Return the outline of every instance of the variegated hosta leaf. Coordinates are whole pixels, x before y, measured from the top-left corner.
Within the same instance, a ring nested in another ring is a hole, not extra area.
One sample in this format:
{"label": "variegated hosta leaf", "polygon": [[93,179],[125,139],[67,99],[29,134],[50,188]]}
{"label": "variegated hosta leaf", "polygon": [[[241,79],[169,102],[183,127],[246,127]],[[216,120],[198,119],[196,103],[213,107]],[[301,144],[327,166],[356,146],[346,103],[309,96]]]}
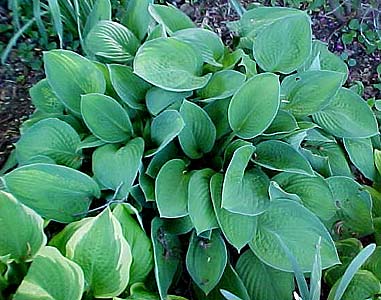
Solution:
{"label": "variegated hosta leaf", "polygon": [[53,50],[44,53],[44,66],[48,82],[54,92],[62,102],[72,111],[80,115],[81,95],[91,93],[105,93],[106,85],[105,79],[101,71],[89,60],[73,52],[65,50]]}
{"label": "variegated hosta leaf", "polygon": [[10,194],[0,191],[0,257],[6,257],[6,260],[10,261],[14,260],[18,262],[28,261],[32,259],[42,246],[46,244],[46,237],[43,230],[43,220],[36,212],[19,202]]}
{"label": "variegated hosta leaf", "polygon": [[58,119],[53,118],[49,118],[40,121],[35,124],[24,133],[16,145],[16,154],[18,162],[22,163],[29,160],[35,156],[42,155],[49,157],[58,164],[62,164],[72,168],[77,169],[81,166],[82,160],[81,151],[77,151],[80,142],[80,138],[76,131],[67,123]]}
{"label": "variegated hosta leaf", "polygon": [[133,259],[132,264],[130,270],[130,276],[129,285],[130,285],[136,282],[144,282],[145,279],[154,266],[153,255],[153,249],[151,241],[143,229],[134,218],[130,209],[125,205],[119,204],[113,211],[113,215],[117,218],[120,223],[122,227],[123,234],[126,240],[130,246]]}
{"label": "variegated hosta leaf", "polygon": [[293,72],[307,59],[311,52],[312,34],[310,19],[306,12],[294,9],[275,7],[260,7],[250,10],[244,13],[240,21],[240,30],[241,35],[249,40],[253,48],[254,59],[263,70],[273,72],[280,72],[286,74]]}
{"label": "variegated hosta leaf", "polygon": [[134,61],[134,73],[150,83],[156,86],[166,90],[178,92],[189,91],[201,88],[205,86],[209,80],[211,75],[206,75],[201,77],[203,62],[201,55],[191,46],[187,43],[174,38],[158,38],[147,42],[139,48]]}
{"label": "variegated hosta leaf", "polygon": [[129,281],[132,258],[130,246],[124,238],[121,226],[118,221],[108,208],[100,214],[84,224],[75,232],[69,240],[66,247],[66,253],[67,257],[77,263],[83,270],[85,280],[93,296],[97,298],[107,298],[120,295],[125,289]]}
{"label": "variegated hosta leaf", "polygon": [[15,300],[80,300],[84,291],[84,275],[82,270],[75,262],[71,261],[60,254],[60,253],[55,247],[45,247],[38,253],[25,277],[13,298]]}
{"label": "variegated hosta leaf", "polygon": [[104,20],[97,23],[88,34],[85,41],[87,49],[93,54],[113,62],[125,63],[126,62],[132,60],[140,44],[139,41],[129,29],[118,23],[112,21]]}
{"label": "variegated hosta leaf", "polygon": [[3,177],[6,189],[22,203],[32,208],[44,218],[54,220],[59,222],[68,223],[77,220],[82,217],[87,213],[92,198],[100,196],[100,192],[99,187],[95,181],[87,175],[79,171],[62,166],[42,163],[38,163],[17,168]]}

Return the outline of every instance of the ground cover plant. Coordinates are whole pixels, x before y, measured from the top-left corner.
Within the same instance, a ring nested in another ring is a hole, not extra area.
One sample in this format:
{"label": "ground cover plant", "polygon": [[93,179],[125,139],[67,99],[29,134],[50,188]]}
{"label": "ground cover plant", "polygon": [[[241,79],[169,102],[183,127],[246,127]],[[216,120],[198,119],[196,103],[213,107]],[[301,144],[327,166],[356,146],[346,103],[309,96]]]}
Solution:
{"label": "ground cover plant", "polygon": [[[349,73],[345,63],[329,51],[323,43],[312,39],[310,20],[306,13],[295,9],[259,7],[246,11],[240,8],[241,18],[229,26],[239,37],[239,44],[231,51],[214,32],[196,27],[186,15],[172,6],[154,5],[147,1],[132,1],[126,16],[139,16],[127,26],[105,19],[93,25],[83,42],[87,57],[65,50],[52,50],[44,53],[45,77],[30,90],[36,112],[21,128],[22,135],[2,174],[0,198],[0,290],[4,299],[92,299],[96,298],[135,299],[289,299],[321,299],[377,299],[381,293],[380,250],[381,221],[380,194],[381,149],[378,124],[377,103],[367,103],[353,90],[342,87]],[[322,283],[330,292],[321,296]]]}

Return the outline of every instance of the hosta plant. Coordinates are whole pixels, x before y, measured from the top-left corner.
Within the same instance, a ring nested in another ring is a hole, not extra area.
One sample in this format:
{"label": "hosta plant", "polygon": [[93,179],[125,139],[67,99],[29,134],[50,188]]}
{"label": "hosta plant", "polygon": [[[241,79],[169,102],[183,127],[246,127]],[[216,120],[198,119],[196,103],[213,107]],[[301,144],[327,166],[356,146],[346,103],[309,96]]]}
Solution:
{"label": "hosta plant", "polygon": [[[230,25],[240,38],[234,50],[227,48],[214,32],[195,26],[187,16],[172,6],[163,6],[141,0],[130,1],[128,22],[123,25],[107,20],[99,21],[86,36],[87,58],[66,50],[44,52],[45,77],[29,91],[37,111],[21,127],[21,137],[3,171],[0,198],[0,288],[5,298],[14,293],[13,299],[58,299],[67,300],[100,298],[131,299],[291,299],[295,291],[306,299],[316,300],[320,297],[321,277],[325,288],[333,287],[329,299],[355,300],[371,298],[380,293],[380,249],[370,246],[374,252],[369,259],[354,267],[350,263],[363,246],[358,238],[368,237],[365,241],[380,241],[381,193],[380,184],[381,146],[376,115],[361,96],[343,86],[348,76],[347,66],[320,42],[313,40],[308,14],[294,9],[260,7],[244,12],[240,20]],[[303,277],[311,277],[309,289]]]}

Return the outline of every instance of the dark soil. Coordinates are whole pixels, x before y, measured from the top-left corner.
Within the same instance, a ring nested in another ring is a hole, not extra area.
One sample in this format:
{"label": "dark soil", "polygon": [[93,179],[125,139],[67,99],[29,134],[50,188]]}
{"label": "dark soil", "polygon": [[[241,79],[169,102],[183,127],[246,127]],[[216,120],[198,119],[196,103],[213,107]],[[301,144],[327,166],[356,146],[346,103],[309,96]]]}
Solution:
{"label": "dark soil", "polygon": [[[16,51],[13,51],[8,59],[7,64],[0,66],[0,168],[13,147],[13,143],[17,141],[19,134],[19,128],[22,122],[25,121],[34,109],[31,103],[28,90],[34,84],[43,77],[43,71],[36,72],[31,70],[18,56]],[[10,19],[5,10],[0,7],[0,24],[9,24]],[[0,35],[0,43],[7,43],[7,35]]]}
{"label": "dark soil", "polygon": [[[31,105],[28,90],[33,84],[43,77],[43,70],[36,72],[22,62],[22,59],[17,55],[17,51],[14,51],[8,60],[7,64],[0,67],[0,168],[4,162],[5,159],[12,149],[19,136],[19,127],[22,122],[27,119],[33,110],[33,106]],[[312,14],[313,30],[316,38],[328,43],[330,50],[340,55],[344,50],[349,54],[350,58],[356,59],[357,65],[350,68],[349,84],[356,81],[362,81],[365,87],[364,99],[367,99],[372,97],[381,98],[380,92],[372,86],[379,81],[377,76],[376,67],[381,61],[381,54],[379,51],[369,55],[365,51],[364,46],[356,41],[350,45],[345,47],[341,41],[341,29],[343,25],[338,22],[333,15],[327,15],[325,12],[321,11]],[[236,20],[238,16],[229,4],[227,0],[201,0],[197,1],[193,4],[187,3],[190,1],[178,0],[172,0],[171,2],[180,8],[192,18],[197,24],[210,27],[222,37],[225,42],[231,43],[233,36],[229,31],[226,25],[228,21]],[[0,24],[10,24],[10,18],[5,8],[0,6]],[[240,0],[245,7],[255,1],[249,0]],[[2,35],[0,38],[0,43],[7,43],[7,37]]]}

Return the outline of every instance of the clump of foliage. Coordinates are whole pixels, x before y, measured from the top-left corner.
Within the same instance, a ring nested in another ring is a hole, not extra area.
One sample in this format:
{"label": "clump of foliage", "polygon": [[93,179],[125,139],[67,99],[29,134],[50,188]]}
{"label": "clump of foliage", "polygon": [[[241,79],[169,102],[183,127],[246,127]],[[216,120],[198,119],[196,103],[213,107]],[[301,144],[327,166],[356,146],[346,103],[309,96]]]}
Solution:
{"label": "clump of foliage", "polygon": [[[116,299],[256,299],[267,300],[291,298],[297,281],[299,294],[305,299],[316,300],[320,298],[321,277],[331,289],[329,299],[357,300],[375,297],[380,291],[380,248],[370,245],[363,249],[358,239],[367,236],[380,243],[381,189],[379,182],[381,167],[381,144],[376,116],[366,102],[352,90],[342,87],[348,75],[347,66],[320,42],[312,40],[310,20],[306,13],[295,9],[259,7],[242,13],[241,19],[232,25],[241,41],[234,51],[227,48],[214,32],[196,27],[187,16],[172,6],[153,5],[147,0],[129,1],[125,25],[103,19],[92,26],[84,41],[87,58],[65,49],[44,52],[45,79],[36,84],[30,91],[36,111],[22,127],[22,135],[3,171],[0,196],[0,289],[4,298],[14,292],[14,299],[85,299],[121,297]],[[355,177],[367,178],[363,182],[375,182],[372,187],[356,182]],[[304,276],[311,278],[309,288]]]}

